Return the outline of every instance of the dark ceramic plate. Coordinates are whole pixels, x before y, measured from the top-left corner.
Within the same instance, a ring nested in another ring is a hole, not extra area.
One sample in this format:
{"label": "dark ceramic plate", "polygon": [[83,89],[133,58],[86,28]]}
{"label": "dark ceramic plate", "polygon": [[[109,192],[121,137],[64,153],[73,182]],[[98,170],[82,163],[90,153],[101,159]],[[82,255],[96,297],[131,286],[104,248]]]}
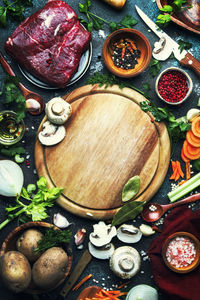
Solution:
{"label": "dark ceramic plate", "polygon": [[[187,4],[193,6],[189,9],[187,9],[180,11],[182,12],[175,13],[171,16],[171,20],[180,26],[190,31],[200,34],[200,1],[198,0],[188,0],[187,3]],[[162,8],[165,5],[171,5],[173,1],[171,0],[156,0],[158,8]]]}
{"label": "dark ceramic plate", "polygon": [[[91,61],[92,53],[92,44],[90,41],[89,49],[86,51],[85,51],[80,60],[79,66],[77,71],[71,79],[66,86],[67,87],[73,84],[79,80],[85,74],[89,67]],[[27,80],[28,80],[35,85],[41,88],[51,90],[59,89],[58,87],[50,85],[49,84],[42,81],[35,77],[18,64],[18,66],[21,72]]]}

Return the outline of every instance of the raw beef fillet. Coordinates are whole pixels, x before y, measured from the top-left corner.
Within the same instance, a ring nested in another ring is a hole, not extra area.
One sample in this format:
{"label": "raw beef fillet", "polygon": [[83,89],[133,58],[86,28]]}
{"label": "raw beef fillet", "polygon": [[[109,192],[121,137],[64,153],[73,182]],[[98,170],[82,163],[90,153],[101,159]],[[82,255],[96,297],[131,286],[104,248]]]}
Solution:
{"label": "raw beef fillet", "polygon": [[65,87],[68,82],[76,71],[78,67],[81,56],[88,47],[91,39],[91,34],[82,27],[76,14],[71,7],[62,1],[50,1],[43,8],[32,15],[22,22],[16,29],[8,39],[5,45],[6,52],[10,55],[22,66],[33,75],[39,79],[51,85],[59,87]]}

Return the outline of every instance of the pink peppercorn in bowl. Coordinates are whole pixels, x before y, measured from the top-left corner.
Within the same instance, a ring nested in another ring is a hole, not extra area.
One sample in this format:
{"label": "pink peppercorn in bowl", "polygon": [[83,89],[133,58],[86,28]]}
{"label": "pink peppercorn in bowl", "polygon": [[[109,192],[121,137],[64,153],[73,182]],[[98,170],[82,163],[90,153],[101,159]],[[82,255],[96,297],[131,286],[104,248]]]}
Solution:
{"label": "pink peppercorn in bowl", "polygon": [[155,83],[155,89],[158,96],[158,97],[166,103],[172,105],[178,105],[182,103],[188,98],[192,91],[193,85],[192,81],[190,77],[186,72],[179,68],[175,67],[170,67],[161,72],[157,79]]}
{"label": "pink peppercorn in bowl", "polygon": [[198,239],[193,235],[191,233],[185,232],[176,232],[168,237],[165,241],[162,248],[162,256],[166,265],[173,271],[177,273],[186,273],[190,272],[196,268],[199,265],[200,261],[200,243]]}

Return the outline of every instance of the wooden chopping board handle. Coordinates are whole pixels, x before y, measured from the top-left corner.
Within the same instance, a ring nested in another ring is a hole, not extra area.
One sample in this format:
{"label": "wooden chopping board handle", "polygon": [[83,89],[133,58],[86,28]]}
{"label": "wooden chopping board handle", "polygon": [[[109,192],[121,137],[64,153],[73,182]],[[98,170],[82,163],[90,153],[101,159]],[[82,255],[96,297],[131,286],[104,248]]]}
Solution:
{"label": "wooden chopping board handle", "polygon": [[183,58],[180,62],[180,64],[183,66],[193,69],[200,78],[200,62],[196,59],[189,53],[187,53],[184,58],[184,60]]}

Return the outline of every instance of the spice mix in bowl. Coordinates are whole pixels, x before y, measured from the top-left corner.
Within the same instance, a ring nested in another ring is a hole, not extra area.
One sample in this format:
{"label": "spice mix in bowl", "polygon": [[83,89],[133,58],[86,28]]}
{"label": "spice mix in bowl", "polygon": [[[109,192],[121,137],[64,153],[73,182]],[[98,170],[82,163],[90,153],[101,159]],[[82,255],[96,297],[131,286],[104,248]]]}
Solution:
{"label": "spice mix in bowl", "polygon": [[103,56],[104,62],[107,67],[111,72],[117,76],[127,78],[133,77],[141,73],[148,67],[151,57],[151,47],[149,42],[147,38],[139,31],[134,29],[128,28],[124,28],[115,31],[108,36],[104,43],[103,48]]}
{"label": "spice mix in bowl", "polygon": [[165,264],[173,271],[177,273],[186,273],[190,272],[196,268],[199,265],[200,261],[200,243],[198,239],[193,235],[191,233],[185,232],[176,232],[169,236],[165,241],[162,248],[162,254]]}
{"label": "spice mix in bowl", "polygon": [[179,68],[175,67],[171,67],[166,69],[162,72],[160,74],[157,78],[155,85],[156,92],[159,98],[164,101],[164,102],[172,105],[176,105],[180,104],[186,100],[188,98],[192,91],[193,85],[192,81],[190,77],[186,72]]}

